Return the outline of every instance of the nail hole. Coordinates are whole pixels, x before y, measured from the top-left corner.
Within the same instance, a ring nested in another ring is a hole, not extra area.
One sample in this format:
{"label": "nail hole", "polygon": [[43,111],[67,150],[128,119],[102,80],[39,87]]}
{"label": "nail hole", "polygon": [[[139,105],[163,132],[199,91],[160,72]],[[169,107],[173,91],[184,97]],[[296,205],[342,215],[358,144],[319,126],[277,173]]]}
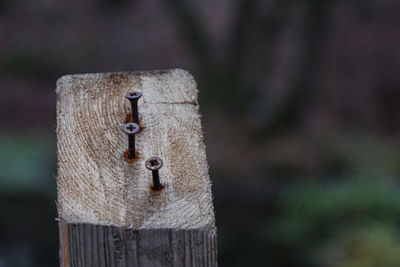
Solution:
{"label": "nail hole", "polygon": [[149,187],[155,192],[161,192],[164,188],[165,190],[165,186],[161,184],[160,184],[159,188],[155,188],[152,186]]}
{"label": "nail hole", "polygon": [[123,154],[125,160],[127,163],[131,163],[136,162],[136,161],[139,157],[140,154],[139,153],[136,149],[135,153],[135,157],[133,158],[129,158],[130,152],[129,154],[129,149],[128,149],[124,152],[124,156]]}

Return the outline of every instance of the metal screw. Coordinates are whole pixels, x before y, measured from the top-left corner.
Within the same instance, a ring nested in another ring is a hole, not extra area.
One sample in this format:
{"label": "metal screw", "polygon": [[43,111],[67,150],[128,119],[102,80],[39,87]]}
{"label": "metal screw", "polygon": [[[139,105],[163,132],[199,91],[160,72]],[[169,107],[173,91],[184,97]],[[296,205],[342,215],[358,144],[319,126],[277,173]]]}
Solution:
{"label": "metal screw", "polygon": [[153,184],[152,189],[155,190],[159,190],[163,188],[163,187],[160,183],[159,175],[158,170],[163,166],[163,162],[161,158],[154,156],[145,161],[145,167],[150,170],[152,171],[153,180]]}
{"label": "metal screw", "polygon": [[142,93],[138,91],[134,91],[126,94],[125,97],[131,102],[132,112],[133,122],[135,123],[139,123],[138,110],[138,106],[137,104],[139,99],[142,95]]}
{"label": "metal screw", "polygon": [[135,123],[126,123],[122,128],[123,132],[129,135],[129,151],[128,158],[130,159],[135,158],[135,134],[139,132],[140,131],[140,127],[139,124]]}

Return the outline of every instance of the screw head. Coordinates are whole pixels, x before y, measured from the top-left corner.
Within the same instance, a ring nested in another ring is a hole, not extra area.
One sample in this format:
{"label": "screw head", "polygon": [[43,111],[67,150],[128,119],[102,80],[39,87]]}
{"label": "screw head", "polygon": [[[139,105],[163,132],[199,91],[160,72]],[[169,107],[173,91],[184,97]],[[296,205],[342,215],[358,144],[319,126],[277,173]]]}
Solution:
{"label": "screw head", "polygon": [[129,135],[133,135],[139,132],[140,131],[140,127],[139,124],[135,123],[127,123],[122,127],[122,131],[127,134]]}
{"label": "screw head", "polygon": [[145,161],[145,167],[148,169],[153,171],[156,170],[160,169],[163,165],[163,163],[162,159],[156,156],[153,156]]}
{"label": "screw head", "polygon": [[138,100],[142,95],[143,94],[139,91],[131,91],[133,92],[128,92],[125,96],[128,100],[132,101],[133,100]]}

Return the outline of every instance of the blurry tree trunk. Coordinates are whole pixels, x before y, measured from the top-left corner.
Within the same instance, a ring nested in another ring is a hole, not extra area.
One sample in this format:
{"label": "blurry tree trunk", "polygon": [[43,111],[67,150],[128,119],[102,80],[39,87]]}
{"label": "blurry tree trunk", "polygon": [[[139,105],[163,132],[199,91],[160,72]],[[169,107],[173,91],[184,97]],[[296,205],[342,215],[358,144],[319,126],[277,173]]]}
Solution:
{"label": "blurry tree trunk", "polygon": [[[219,58],[211,54],[209,34],[194,5],[187,1],[181,0],[168,0],[167,2],[188,45],[198,57],[199,70],[203,79],[204,87],[208,87],[212,98],[206,95],[207,91],[201,95],[210,103],[214,99],[219,99],[228,93],[233,106],[224,106],[224,110],[230,109],[228,113],[233,117],[237,111],[239,115],[246,114],[246,107],[243,103],[247,93],[254,93],[254,85],[257,78],[252,71],[250,77],[244,76],[246,65],[245,59],[252,40],[250,34],[258,34],[257,40],[261,42],[265,48],[258,56],[262,61],[263,67],[256,66],[257,71],[263,73],[262,80],[269,73],[274,66],[272,45],[284,29],[294,9],[302,7],[304,15],[304,37],[300,45],[302,50],[299,55],[294,72],[288,76],[289,83],[288,92],[282,101],[271,109],[271,117],[263,127],[263,133],[273,135],[290,126],[294,126],[300,120],[309,104],[309,100],[314,94],[313,82],[314,76],[312,75],[316,62],[320,59],[325,38],[324,34],[329,21],[329,14],[333,1],[309,0],[298,1],[286,0],[274,0],[261,21],[255,21],[263,1],[255,0],[239,0],[234,2],[235,10],[232,22],[232,30],[227,47],[223,50],[228,52],[223,60],[225,66],[212,59]],[[261,30],[250,32],[253,27],[261,27]],[[211,90],[216,87],[219,90]],[[262,88],[264,92],[268,88]]]}

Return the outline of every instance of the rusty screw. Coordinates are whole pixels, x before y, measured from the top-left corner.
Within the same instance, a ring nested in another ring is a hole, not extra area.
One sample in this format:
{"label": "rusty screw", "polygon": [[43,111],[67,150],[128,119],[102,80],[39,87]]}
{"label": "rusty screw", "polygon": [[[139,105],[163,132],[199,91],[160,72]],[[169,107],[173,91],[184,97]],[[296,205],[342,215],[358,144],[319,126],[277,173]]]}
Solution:
{"label": "rusty screw", "polygon": [[122,128],[122,129],[124,133],[128,134],[129,138],[129,151],[128,158],[130,159],[135,158],[136,154],[135,153],[135,134],[136,134],[140,131],[140,127],[139,124],[135,123],[126,123]]}
{"label": "rusty screw", "polygon": [[139,123],[138,110],[138,101],[139,99],[142,95],[142,93],[138,91],[134,91],[126,94],[125,97],[131,102],[132,112],[133,122],[138,124]]}
{"label": "rusty screw", "polygon": [[163,188],[163,187],[160,183],[159,175],[158,170],[163,166],[163,162],[161,158],[154,156],[145,161],[145,167],[150,170],[152,171],[153,180],[153,184],[152,189],[155,190],[159,190]]}

